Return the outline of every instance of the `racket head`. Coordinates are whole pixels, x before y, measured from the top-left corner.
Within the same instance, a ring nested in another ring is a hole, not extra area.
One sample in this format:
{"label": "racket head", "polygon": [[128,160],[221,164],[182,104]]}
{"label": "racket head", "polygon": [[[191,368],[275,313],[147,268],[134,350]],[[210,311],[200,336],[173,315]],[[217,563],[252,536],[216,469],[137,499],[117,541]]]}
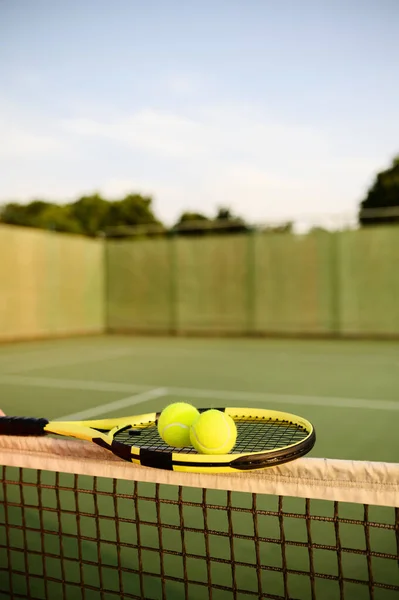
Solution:
{"label": "racket head", "polygon": [[[237,440],[235,446],[228,454],[218,455],[209,455],[199,454],[193,447],[175,448],[167,445],[158,435],[157,424],[160,413],[152,413],[126,419],[120,419],[109,432],[107,438],[112,441],[110,449],[123,458],[137,464],[178,471],[209,472],[222,472],[254,470],[285,463],[305,455],[313,448],[316,439],[314,427],[308,420],[293,414],[279,411],[260,409],[227,407],[216,409],[223,411],[233,419],[237,427]],[[105,445],[101,440],[92,439],[96,444]],[[199,408],[200,413],[209,408]]]}
{"label": "racket head", "polygon": [[[193,447],[181,448],[174,448],[167,445],[159,436],[157,426],[160,413],[149,413],[137,416],[90,421],[50,422],[45,419],[18,417],[0,417],[0,435],[43,435],[47,433],[73,437],[93,442],[111,451],[122,459],[140,465],[177,471],[206,472],[225,472],[261,469],[285,463],[305,455],[313,448],[316,438],[312,424],[304,418],[288,413],[263,409],[239,408],[225,408],[216,409],[227,413],[237,425],[237,440],[235,446],[227,455],[209,455],[199,454]],[[209,408],[200,408],[201,413]]]}

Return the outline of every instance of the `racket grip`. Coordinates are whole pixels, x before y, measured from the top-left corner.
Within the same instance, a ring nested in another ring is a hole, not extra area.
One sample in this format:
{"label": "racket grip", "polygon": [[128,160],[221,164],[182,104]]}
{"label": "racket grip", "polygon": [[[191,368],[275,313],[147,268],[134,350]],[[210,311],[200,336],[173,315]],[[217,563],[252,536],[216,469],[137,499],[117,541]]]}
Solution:
{"label": "racket grip", "polygon": [[0,435],[17,436],[39,436],[46,435],[44,428],[49,422],[48,420],[43,418],[5,416],[0,418]]}

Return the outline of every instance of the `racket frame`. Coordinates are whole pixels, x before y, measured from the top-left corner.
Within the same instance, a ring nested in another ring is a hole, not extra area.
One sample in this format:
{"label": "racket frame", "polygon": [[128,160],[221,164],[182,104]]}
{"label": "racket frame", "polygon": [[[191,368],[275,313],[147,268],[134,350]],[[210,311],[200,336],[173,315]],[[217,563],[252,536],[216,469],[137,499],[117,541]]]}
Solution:
{"label": "racket frame", "polygon": [[[293,414],[274,410],[233,407],[216,408],[239,421],[262,421],[275,420],[291,423],[304,429],[307,434],[302,440],[279,448],[245,453],[232,453],[221,455],[213,455],[193,453],[160,450],[125,444],[115,439],[116,433],[130,429],[140,430],[152,425],[156,426],[161,412],[155,412],[129,417],[82,421],[49,421],[42,419],[11,417],[0,417],[0,435],[38,435],[53,434],[90,441],[112,452],[121,459],[142,466],[184,472],[220,473],[250,471],[268,468],[286,463],[306,455],[314,446],[316,439],[314,427],[308,420]],[[209,408],[198,408],[199,412],[204,412]]]}

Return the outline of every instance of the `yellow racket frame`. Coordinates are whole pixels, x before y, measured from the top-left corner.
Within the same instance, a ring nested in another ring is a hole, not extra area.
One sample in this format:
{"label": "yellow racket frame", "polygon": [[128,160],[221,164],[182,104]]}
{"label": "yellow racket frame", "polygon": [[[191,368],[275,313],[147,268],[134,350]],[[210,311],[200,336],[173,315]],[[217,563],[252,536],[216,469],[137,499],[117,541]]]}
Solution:
{"label": "yellow racket frame", "polygon": [[44,432],[90,441],[111,451],[121,458],[134,464],[150,467],[185,472],[220,473],[256,470],[267,468],[293,460],[308,453],[314,446],[316,437],[313,425],[307,420],[299,416],[289,413],[272,410],[247,408],[226,407],[219,408],[234,419],[239,421],[268,420],[289,422],[302,428],[307,434],[303,440],[275,449],[249,453],[232,453],[221,455],[209,455],[193,453],[174,452],[172,448],[170,452],[151,450],[137,446],[123,444],[114,439],[118,431],[127,428],[140,429],[156,424],[160,414],[155,412],[128,417],[97,420],[62,422],[55,421],[47,423],[44,428]]}

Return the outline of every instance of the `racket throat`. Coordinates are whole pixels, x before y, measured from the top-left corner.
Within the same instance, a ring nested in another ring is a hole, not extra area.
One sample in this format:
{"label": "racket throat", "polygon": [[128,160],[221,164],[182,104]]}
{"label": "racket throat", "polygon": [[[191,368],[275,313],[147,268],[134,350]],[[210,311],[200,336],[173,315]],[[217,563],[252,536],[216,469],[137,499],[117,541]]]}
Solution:
{"label": "racket throat", "polygon": [[110,451],[117,456],[122,459],[126,461],[131,462],[132,456],[131,451],[131,447],[114,440],[110,443],[106,442],[103,438],[93,438],[92,441],[97,445],[105,449]]}

